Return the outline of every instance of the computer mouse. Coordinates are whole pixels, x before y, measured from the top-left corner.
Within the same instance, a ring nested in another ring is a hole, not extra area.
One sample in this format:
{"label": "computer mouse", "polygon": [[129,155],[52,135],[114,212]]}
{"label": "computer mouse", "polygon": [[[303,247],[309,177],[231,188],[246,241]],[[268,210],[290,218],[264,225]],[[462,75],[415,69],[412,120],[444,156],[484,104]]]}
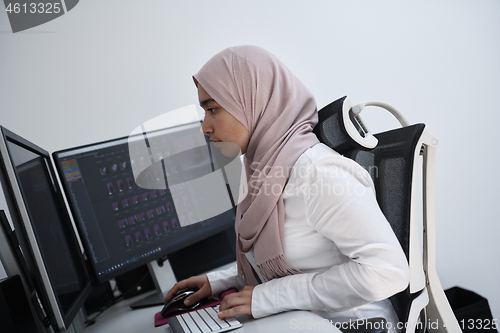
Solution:
{"label": "computer mouse", "polygon": [[206,299],[207,298],[203,299],[196,303],[189,306],[184,305],[184,300],[189,296],[197,292],[193,290],[185,290],[183,291],[179,291],[166,303],[161,311],[161,315],[165,318],[170,316],[176,313],[186,311],[193,310],[205,303]]}

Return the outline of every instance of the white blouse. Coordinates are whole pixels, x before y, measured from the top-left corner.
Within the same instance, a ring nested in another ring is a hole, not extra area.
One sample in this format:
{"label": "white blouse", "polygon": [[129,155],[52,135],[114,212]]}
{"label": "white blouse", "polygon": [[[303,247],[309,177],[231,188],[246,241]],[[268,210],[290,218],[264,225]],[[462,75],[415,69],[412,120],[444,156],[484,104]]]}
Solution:
{"label": "white blouse", "polygon": [[[303,153],[292,168],[292,172],[283,194],[285,208],[284,241],[284,254],[289,262],[304,273],[271,280],[254,287],[252,298],[252,314],[254,319],[289,310],[312,310],[324,317],[338,322],[373,317],[383,317],[394,324],[398,321],[388,297],[406,288],[409,282],[409,270],[407,260],[393,231],[380,209],[376,200],[373,182],[367,171],[355,162],[340,155],[323,144],[317,144]],[[235,265],[228,269],[207,274],[214,296],[231,287],[243,288]]]}

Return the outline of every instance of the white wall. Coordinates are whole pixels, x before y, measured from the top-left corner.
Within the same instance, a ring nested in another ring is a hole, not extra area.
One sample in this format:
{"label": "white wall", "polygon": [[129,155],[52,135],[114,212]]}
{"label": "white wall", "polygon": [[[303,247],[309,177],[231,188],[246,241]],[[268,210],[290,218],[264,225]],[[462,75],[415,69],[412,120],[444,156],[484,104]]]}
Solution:
{"label": "white wall", "polygon": [[[404,113],[410,122],[424,122],[439,139],[436,189],[437,193],[438,271],[444,288],[457,285],[470,289],[488,298],[495,318],[500,318],[500,259],[500,230],[498,153],[494,143],[498,139],[499,108],[496,104],[500,85],[500,2],[492,0],[470,1],[395,1],[380,0],[336,1],[330,0],[302,1],[194,1],[152,0],[138,2],[118,0],[84,0],[67,14],[53,21],[22,33],[11,34],[5,11],[0,11],[0,124],[50,151],[126,135],[139,124],[164,112],[196,102],[196,93],[191,77],[212,55],[226,47],[239,44],[254,44],[269,49],[285,62],[313,92],[320,107],[348,93],[354,102],[380,100],[394,105]],[[393,127],[395,122],[377,112],[365,110],[366,118],[373,132],[386,129],[386,118]]]}

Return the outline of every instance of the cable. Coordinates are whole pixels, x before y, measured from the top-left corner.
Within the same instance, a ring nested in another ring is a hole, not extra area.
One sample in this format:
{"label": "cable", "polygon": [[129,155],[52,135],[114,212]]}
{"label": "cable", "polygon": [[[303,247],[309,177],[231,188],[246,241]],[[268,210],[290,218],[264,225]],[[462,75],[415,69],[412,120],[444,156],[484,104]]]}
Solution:
{"label": "cable", "polygon": [[137,288],[146,278],[151,276],[151,274],[149,270],[138,280],[138,281],[134,286],[123,292],[122,293],[117,299],[123,298],[127,298],[127,296],[135,292],[137,292]]}
{"label": "cable", "polygon": [[[96,320],[105,310],[121,301],[125,300],[127,296],[137,291],[137,287],[149,276],[150,276],[150,272],[148,271],[142,276],[134,286],[123,292],[118,297],[112,298],[114,299],[110,302],[106,304],[99,309],[97,314],[90,318],[84,323],[85,327],[93,325],[96,321]],[[113,291],[113,292],[117,289],[116,285]]]}
{"label": "cable", "polygon": [[163,256],[158,259],[157,258],[157,263],[159,267],[163,267],[163,263],[168,260],[172,257],[178,252],[176,251],[171,253],[167,255],[165,255]]}
{"label": "cable", "polygon": [[119,297],[114,299],[112,300],[114,301],[107,303],[109,304],[104,305],[94,317],[90,318],[84,323],[85,327],[87,327],[93,325],[96,321],[97,317],[99,317],[105,310],[119,302],[123,300],[124,299]]}

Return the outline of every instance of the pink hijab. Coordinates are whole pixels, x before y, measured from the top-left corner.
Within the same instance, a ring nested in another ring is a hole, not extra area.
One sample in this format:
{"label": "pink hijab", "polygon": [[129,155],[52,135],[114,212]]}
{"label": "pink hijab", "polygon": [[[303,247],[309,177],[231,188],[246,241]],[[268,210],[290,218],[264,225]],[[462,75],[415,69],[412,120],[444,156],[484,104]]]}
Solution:
{"label": "pink hijab", "polygon": [[282,193],[290,176],[291,169],[302,153],[319,142],[312,130],[318,120],[315,100],[310,91],[271,53],[259,47],[253,46],[237,46],[223,50],[208,61],[194,77],[214,100],[244,125],[250,133],[250,139],[244,158],[248,184],[248,194],[238,206],[236,217],[237,251],[238,273],[246,285],[255,285],[261,282],[244,255],[253,249],[256,264],[261,273],[269,280],[301,272],[290,264],[284,256],[284,216],[285,212]]}

